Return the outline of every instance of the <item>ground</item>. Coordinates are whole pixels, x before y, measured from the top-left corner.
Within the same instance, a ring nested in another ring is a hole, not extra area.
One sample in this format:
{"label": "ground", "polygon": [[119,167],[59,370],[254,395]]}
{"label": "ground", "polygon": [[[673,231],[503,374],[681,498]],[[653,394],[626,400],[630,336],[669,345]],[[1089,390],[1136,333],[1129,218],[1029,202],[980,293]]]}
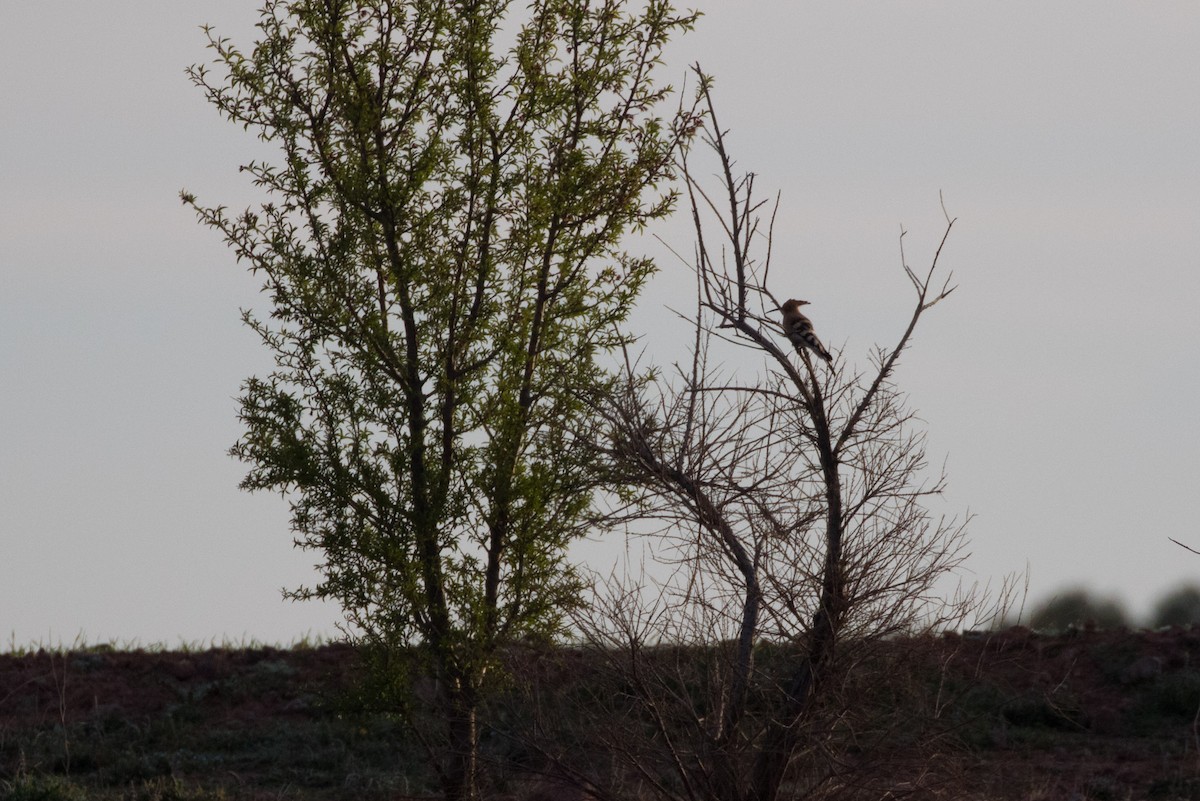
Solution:
{"label": "ground", "polygon": [[[352,701],[358,664],[351,646],[332,644],[317,647],[190,650],[117,650],[107,647],[0,654],[0,800],[109,799],[394,799],[426,796],[435,789],[411,778],[422,773],[424,753],[397,718],[363,714]],[[1019,627],[996,633],[953,634],[921,641],[925,674],[933,687],[932,714],[942,725],[945,750],[935,758],[945,779],[936,790],[919,790],[908,796],[1031,801],[1035,799],[1200,799],[1200,627],[1160,631],[1080,630],[1050,636]],[[555,798],[543,779],[519,773],[528,762],[497,750],[498,758],[510,760],[505,799]]]}

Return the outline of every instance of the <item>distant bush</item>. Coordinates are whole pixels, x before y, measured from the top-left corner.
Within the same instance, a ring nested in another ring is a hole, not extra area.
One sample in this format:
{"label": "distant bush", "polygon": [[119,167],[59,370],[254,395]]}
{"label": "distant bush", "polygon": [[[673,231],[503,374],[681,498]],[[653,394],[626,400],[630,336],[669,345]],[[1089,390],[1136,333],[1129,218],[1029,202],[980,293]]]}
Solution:
{"label": "distant bush", "polygon": [[1166,594],[1156,603],[1151,618],[1151,625],[1155,628],[1174,625],[1187,626],[1200,623],[1200,586],[1194,585],[1184,585]]}
{"label": "distant bush", "polygon": [[1030,617],[1031,626],[1035,629],[1052,630],[1063,630],[1071,626],[1081,626],[1090,622],[1101,628],[1111,628],[1129,625],[1129,618],[1122,604],[1117,599],[1097,597],[1084,589],[1073,589],[1057,595],[1035,609]]}

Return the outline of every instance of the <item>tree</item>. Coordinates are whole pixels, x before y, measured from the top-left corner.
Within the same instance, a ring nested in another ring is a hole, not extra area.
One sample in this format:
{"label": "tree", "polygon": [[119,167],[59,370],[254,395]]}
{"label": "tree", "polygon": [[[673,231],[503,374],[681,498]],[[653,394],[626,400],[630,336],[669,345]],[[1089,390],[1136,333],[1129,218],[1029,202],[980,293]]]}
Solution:
{"label": "tree", "polygon": [[[897,720],[861,728],[849,690],[891,636],[934,630],[978,610],[969,596],[943,603],[939,591],[965,558],[965,521],[935,517],[925,504],[944,487],[944,475],[927,480],[923,438],[893,379],[921,317],[954,291],[948,280],[934,282],[952,219],[927,270],[919,273],[900,260],[914,291],[910,320],[892,349],[879,349],[868,372],[852,372],[839,357],[830,366],[789,345],[779,324],[781,302],[769,285],[772,234],[750,175],[736,178],[705,78],[701,74],[701,95],[707,108],[703,135],[716,158],[717,189],[709,191],[685,149],[683,161],[696,237],[695,257],[690,263],[697,276],[692,355],[673,381],[643,377],[631,359],[624,388],[608,405],[612,466],[643,493],[629,515],[666,522],[655,533],[656,548],[676,569],[668,579],[649,585],[615,582],[600,612],[584,619],[584,628],[625,692],[613,694],[617,724],[608,741],[663,798],[772,801],[785,793],[805,798],[842,778],[851,754],[896,733]],[[719,370],[719,348],[737,348],[726,361],[737,366]]]}
{"label": "tree", "polygon": [[563,550],[587,525],[602,474],[592,451],[578,446],[596,424],[583,397],[604,392],[613,380],[600,358],[623,341],[617,330],[653,265],[621,250],[622,237],[670,211],[674,148],[690,131],[689,115],[660,113],[670,88],[656,82],[663,44],[692,23],[663,0],[649,0],[634,9],[619,0],[534,0],[518,23],[507,0],[265,0],[256,43],[248,54],[208,30],[217,70],[198,64],[188,73],[220,113],[278,147],[280,160],[242,166],[269,200],[237,216],[182,195],[264,283],[271,315],[244,315],[276,360],[274,373],[246,381],[240,400],[244,433],[231,452],[251,466],[242,487],[287,494],[297,546],[322,553],[321,582],[293,595],[337,599],[352,633],[396,687],[419,675],[431,677],[442,730],[426,734],[444,794],[453,799],[477,796],[478,711],[506,642],[554,635],[579,597],[580,580]]}
{"label": "tree", "polygon": [[1073,626],[1095,625],[1104,628],[1128,626],[1129,618],[1118,599],[1097,597],[1084,588],[1074,588],[1061,593],[1046,601],[1031,614],[1030,625],[1035,629],[1057,630],[1061,631]]}
{"label": "tree", "polygon": [[1191,626],[1200,624],[1200,586],[1192,584],[1183,584],[1165,594],[1155,603],[1150,620],[1150,625],[1156,628],[1171,626]]}

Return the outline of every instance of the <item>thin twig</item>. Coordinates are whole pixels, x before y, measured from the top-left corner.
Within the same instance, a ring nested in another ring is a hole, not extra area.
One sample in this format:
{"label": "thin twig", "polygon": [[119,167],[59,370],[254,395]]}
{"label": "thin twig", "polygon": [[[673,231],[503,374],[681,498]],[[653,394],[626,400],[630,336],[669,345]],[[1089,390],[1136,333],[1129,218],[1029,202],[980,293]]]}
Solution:
{"label": "thin twig", "polygon": [[1195,554],[1200,555],[1200,550],[1195,549],[1173,538],[1168,537],[1169,540],[1179,546]]}

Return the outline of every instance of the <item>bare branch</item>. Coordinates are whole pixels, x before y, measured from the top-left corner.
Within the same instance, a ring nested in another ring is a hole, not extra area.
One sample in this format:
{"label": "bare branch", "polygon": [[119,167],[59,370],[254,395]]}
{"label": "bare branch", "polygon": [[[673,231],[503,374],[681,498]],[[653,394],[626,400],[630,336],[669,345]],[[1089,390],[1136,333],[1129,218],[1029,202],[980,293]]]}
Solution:
{"label": "bare branch", "polygon": [[845,424],[837,438],[835,451],[840,453],[846,444],[855,433],[860,421],[893,371],[898,358],[907,346],[922,314],[935,304],[949,295],[953,288],[943,290],[931,301],[926,300],[930,281],[937,268],[942,251],[955,221],[948,218],[948,222],[925,279],[920,280],[907,264],[903,249],[903,240],[905,233],[902,229],[900,241],[901,259],[904,270],[913,283],[917,293],[917,300],[908,325],[897,344],[883,360],[874,379]]}
{"label": "bare branch", "polygon": [[1175,544],[1193,553],[1200,555],[1200,550],[1197,550],[1185,544],[1174,539],[1175,538],[1168,537],[1169,540]]}
{"label": "bare branch", "polygon": [[[642,521],[655,521],[654,552],[675,572],[649,590],[653,606],[618,611],[650,624],[657,642],[686,644],[695,665],[665,664],[629,639],[627,671],[637,671],[632,694],[653,723],[665,764],[682,782],[680,792],[654,785],[666,798],[775,799],[797,754],[823,754],[817,784],[836,774],[843,754],[825,740],[831,723],[819,716],[850,675],[845,653],[865,654],[882,638],[951,620],[963,604],[941,604],[933,587],[962,562],[964,522],[934,519],[922,504],[945,486],[942,475],[926,481],[923,439],[910,431],[914,422],[890,376],[922,313],[954,290],[948,280],[935,292],[931,287],[952,218],[927,273],[920,275],[908,265],[901,231],[901,264],[917,295],[911,319],[894,350],[877,352],[874,371],[855,374],[841,360],[827,367],[779,343],[778,302],[767,284],[780,196],[776,194],[767,225],[760,218],[767,206],[754,197],[755,176],[736,176],[725,129],[718,127],[710,84],[696,66],[708,112],[704,138],[717,165],[712,192],[696,178],[696,153],[680,156],[695,234],[695,309],[688,319],[692,353],[672,378],[638,384],[627,367],[627,385],[608,407],[613,468],[639,489]],[[727,375],[711,362],[728,343],[765,357],[751,363],[739,356]],[[770,667],[758,662],[756,649],[781,647],[788,656]],[[650,763],[637,756],[639,776]],[[766,258],[758,262],[756,249],[765,245]],[[623,594],[626,605],[642,602]]]}

